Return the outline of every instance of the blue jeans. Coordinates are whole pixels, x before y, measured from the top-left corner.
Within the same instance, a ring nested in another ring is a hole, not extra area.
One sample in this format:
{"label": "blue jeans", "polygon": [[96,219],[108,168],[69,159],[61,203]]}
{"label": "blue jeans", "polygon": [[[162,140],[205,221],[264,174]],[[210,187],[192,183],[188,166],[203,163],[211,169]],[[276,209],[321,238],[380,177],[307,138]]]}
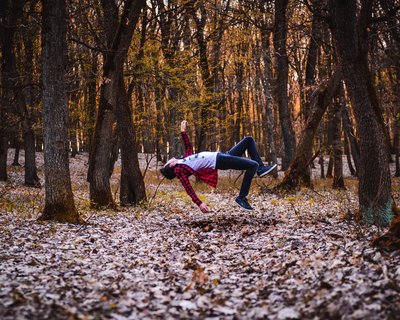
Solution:
{"label": "blue jeans", "polygon": [[[252,180],[259,167],[261,168],[264,165],[261,159],[257,150],[255,142],[253,138],[248,136],[243,139],[226,153],[218,153],[216,160],[216,169],[225,170],[231,169],[238,170],[245,170],[245,174],[242,183],[239,195],[239,197],[245,197],[248,195]],[[247,150],[251,158],[251,159],[241,157],[245,152]]]}

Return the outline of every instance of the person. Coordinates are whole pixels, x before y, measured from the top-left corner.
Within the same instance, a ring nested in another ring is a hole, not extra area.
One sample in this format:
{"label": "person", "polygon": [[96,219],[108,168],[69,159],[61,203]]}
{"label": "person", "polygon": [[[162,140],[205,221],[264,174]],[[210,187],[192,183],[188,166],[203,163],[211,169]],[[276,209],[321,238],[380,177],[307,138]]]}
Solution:
{"label": "person", "polygon": [[[275,164],[267,166],[263,164],[256,147],[254,139],[248,136],[243,139],[226,153],[204,151],[193,155],[193,149],[186,131],[188,123],[185,119],[181,123],[181,135],[185,149],[185,156],[181,159],[172,158],[159,170],[164,177],[171,179],[177,177],[194,203],[199,206],[200,209],[204,214],[210,211],[207,205],[199,199],[189,181],[189,176],[194,175],[209,185],[215,188],[218,180],[218,170],[226,170],[230,169],[239,170],[245,170],[245,172],[239,194],[234,201],[242,208],[247,211],[253,210],[247,199],[252,180],[256,173],[260,178],[272,172],[278,166]],[[247,149],[251,159],[241,157]]]}

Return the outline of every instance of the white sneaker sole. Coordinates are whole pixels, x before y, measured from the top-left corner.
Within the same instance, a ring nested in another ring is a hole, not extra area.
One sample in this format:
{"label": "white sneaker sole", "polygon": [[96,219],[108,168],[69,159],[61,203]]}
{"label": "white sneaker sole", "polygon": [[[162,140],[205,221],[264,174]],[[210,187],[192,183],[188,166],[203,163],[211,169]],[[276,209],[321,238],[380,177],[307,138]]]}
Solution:
{"label": "white sneaker sole", "polygon": [[277,164],[274,164],[269,170],[258,176],[261,177],[259,178],[263,177],[268,174],[272,171],[277,167]]}

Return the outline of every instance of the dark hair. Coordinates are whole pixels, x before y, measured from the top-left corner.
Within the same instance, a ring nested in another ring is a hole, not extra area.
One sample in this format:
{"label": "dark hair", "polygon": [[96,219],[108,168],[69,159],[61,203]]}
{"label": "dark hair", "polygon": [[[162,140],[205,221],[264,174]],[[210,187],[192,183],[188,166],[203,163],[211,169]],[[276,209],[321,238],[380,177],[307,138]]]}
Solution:
{"label": "dark hair", "polygon": [[174,167],[170,167],[169,165],[160,169],[160,173],[165,177],[169,179],[172,179],[176,177],[176,175],[174,171]]}

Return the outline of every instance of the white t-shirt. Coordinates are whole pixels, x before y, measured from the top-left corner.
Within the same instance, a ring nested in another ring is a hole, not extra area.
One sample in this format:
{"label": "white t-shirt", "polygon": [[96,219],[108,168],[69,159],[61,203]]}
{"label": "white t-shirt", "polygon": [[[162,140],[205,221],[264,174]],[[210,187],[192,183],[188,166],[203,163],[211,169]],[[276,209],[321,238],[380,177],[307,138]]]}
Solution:
{"label": "white t-shirt", "polygon": [[179,159],[178,162],[180,164],[184,164],[196,171],[200,169],[207,168],[211,168],[215,169],[216,165],[216,161],[217,153],[219,152],[211,152],[205,151],[195,154],[193,154],[182,159]]}

